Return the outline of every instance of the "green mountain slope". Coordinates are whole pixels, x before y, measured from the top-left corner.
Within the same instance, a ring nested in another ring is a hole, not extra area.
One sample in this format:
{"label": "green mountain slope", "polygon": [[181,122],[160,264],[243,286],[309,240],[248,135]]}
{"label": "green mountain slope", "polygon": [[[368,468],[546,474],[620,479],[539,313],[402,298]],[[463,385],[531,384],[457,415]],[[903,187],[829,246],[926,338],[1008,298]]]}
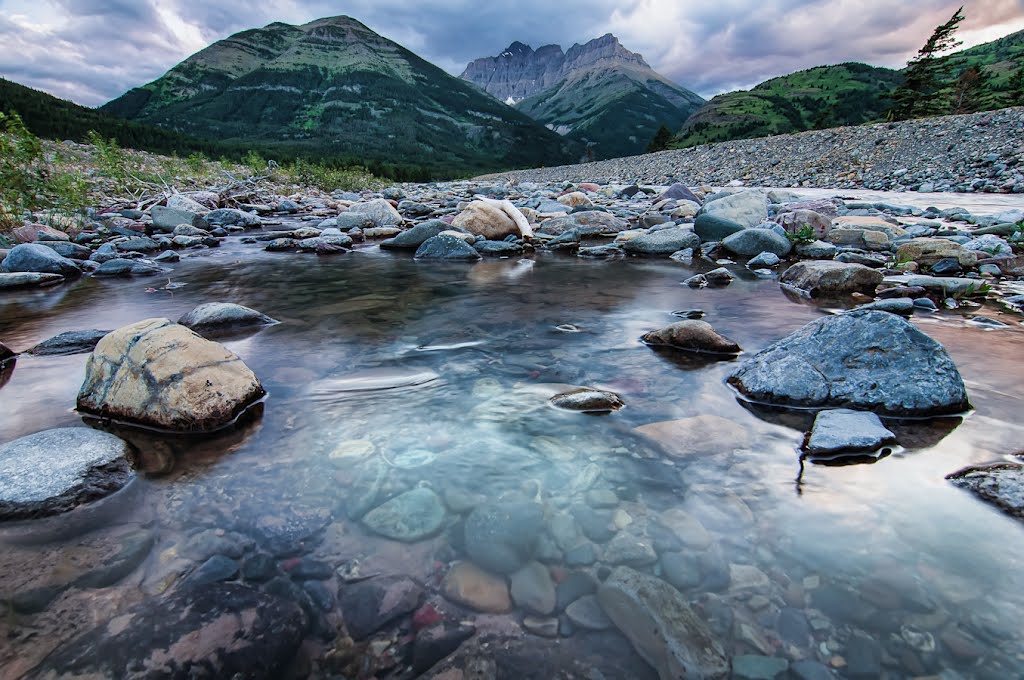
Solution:
{"label": "green mountain slope", "polygon": [[548,90],[517,103],[516,108],[557,131],[585,143],[592,148],[592,155],[599,159],[626,156],[642,152],[661,125],[677,130],[704,100],[652,75],[623,67],[590,69],[574,75]]}
{"label": "green mountain slope", "polygon": [[212,152],[215,147],[214,143],[187,137],[175,132],[128,121],[63,100],[43,92],[0,78],[0,113],[16,113],[21,116],[27,128],[37,136],[53,139],[68,139],[84,142],[89,131],[95,131],[106,139],[115,138],[121,146],[150,150],[159,153],[188,153],[197,151]]}
{"label": "green mountain slope", "polygon": [[103,112],[193,135],[298,152],[314,149],[319,155],[408,163],[457,172],[553,164],[575,158],[574,146],[521,113],[497,101],[350,18],[334,17],[299,26],[277,23],[236,34],[197,53],[154,82],[131,91],[100,108]]}
{"label": "green mountain slope", "polygon": [[[890,106],[889,95],[900,82],[901,72],[857,63],[849,63],[809,69],[766,81],[748,91],[739,91],[716,96],[685,122],[672,145],[680,147],[846,125],[857,125],[883,119]],[[1024,31],[941,58],[946,90],[938,96],[950,95],[960,74],[970,66],[978,67],[986,77],[978,93],[976,110],[991,110],[1005,105],[1008,82],[1017,70],[1024,67]]]}
{"label": "green mountain slope", "polygon": [[888,96],[898,84],[899,76],[897,71],[855,63],[817,67],[766,81],[748,91],[740,91],[716,96],[686,121],[674,144],[680,147],[846,125],[857,125],[883,117],[890,106]]}

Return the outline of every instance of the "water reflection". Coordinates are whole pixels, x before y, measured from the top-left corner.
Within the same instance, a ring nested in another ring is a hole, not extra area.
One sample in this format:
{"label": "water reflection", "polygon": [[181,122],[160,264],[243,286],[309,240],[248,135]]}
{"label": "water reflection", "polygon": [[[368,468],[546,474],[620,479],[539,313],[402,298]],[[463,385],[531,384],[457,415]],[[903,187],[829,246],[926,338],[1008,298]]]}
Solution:
{"label": "water reflection", "polygon": [[[679,284],[693,271],[674,263],[635,261],[598,262],[549,256],[461,265],[425,264],[371,249],[337,259],[241,252],[236,244],[177,266],[174,279],[188,284],[172,292],[145,293],[147,282],[82,280],[63,287],[41,304],[38,293],[0,297],[0,340],[19,350],[66,330],[118,326],[151,317],[177,318],[204,301],[236,301],[283,321],[280,325],[224,342],[260,376],[269,393],[262,416],[204,441],[120,431],[139,451],[140,480],[111,517],[143,522],[134,530],[155,545],[137,574],[114,589],[128,600],[160,594],[196,567],[188,551],[208,530],[252,542],[245,552],[283,561],[303,554],[353,573],[406,573],[428,580],[430,565],[459,555],[459,525],[473,505],[505,496],[541,502],[550,514],[584,518],[588,491],[613,491],[617,505],[595,513],[622,531],[695,556],[693,595],[723,597],[745,627],[762,632],[729,642],[742,653],[758,652],[780,602],[805,613],[820,630],[819,646],[853,626],[886,642],[907,623],[949,640],[949,629],[963,629],[983,650],[980,660],[957,657],[945,647],[905,660],[906,640],[893,647],[898,677],[911,675],[915,662],[931,673],[953,668],[969,677],[974,664],[1020,657],[1024,531],[944,480],[945,474],[1020,445],[1021,370],[1017,359],[1024,327],[986,334],[945,313],[922,326],[947,346],[966,378],[977,413],[965,418],[887,422],[902,446],[867,466],[804,465],[798,450],[815,414],[740,401],[725,382],[733,361],[643,346],[636,339],[675,320],[673,310],[701,310],[705,319],[751,354],[827,312],[818,302],[792,303],[774,282],[743,276],[727,288],[694,290]],[[23,357],[0,391],[0,441],[80,421],[72,409],[87,357]],[[450,526],[439,536],[408,546],[371,536],[359,520],[380,503],[423,484],[443,497]],[[600,419],[549,406],[551,395],[581,385],[621,394],[628,408]],[[30,583],[21,573],[45,548],[23,545],[0,560],[0,595],[20,591]],[[99,542],[123,537],[103,522],[89,522],[66,531],[48,530],[46,551],[87,530]],[[730,590],[728,575],[750,566],[769,577],[745,590]],[[703,548],[686,547],[664,525],[684,526],[684,512]],[[40,658],[47,648],[19,641],[25,658]],[[755,593],[770,601],[757,611],[747,603]],[[73,606],[101,620],[86,598]],[[0,541],[14,537],[15,527],[0,527]],[[0,635],[22,630],[10,622],[0,624]],[[52,525],[74,527],[75,512]],[[36,640],[69,634],[53,627]]]}

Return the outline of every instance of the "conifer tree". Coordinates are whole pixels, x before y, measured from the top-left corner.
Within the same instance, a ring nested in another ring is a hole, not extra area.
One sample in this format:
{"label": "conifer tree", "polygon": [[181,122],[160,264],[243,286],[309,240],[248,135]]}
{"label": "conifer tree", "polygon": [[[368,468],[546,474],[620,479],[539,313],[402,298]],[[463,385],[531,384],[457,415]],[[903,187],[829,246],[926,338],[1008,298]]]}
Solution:
{"label": "conifer tree", "polygon": [[673,137],[672,132],[664,125],[662,124],[652,140],[646,148],[646,152],[650,153],[667,150],[668,149]]}
{"label": "conifer tree", "polygon": [[983,70],[976,66],[970,66],[962,72],[955,85],[952,97],[951,108],[953,113],[960,114],[973,113],[982,110],[983,106],[981,99],[986,84],[988,80],[988,76]]}
{"label": "conifer tree", "polygon": [[944,107],[940,97],[935,96],[941,88],[939,55],[963,44],[954,36],[964,18],[963,7],[960,7],[949,20],[935,29],[932,35],[904,71],[902,84],[892,93],[894,105],[889,115],[892,119],[903,120],[942,113]]}
{"label": "conifer tree", "polygon": [[1024,106],[1024,64],[1022,64],[1008,82],[1007,87],[1006,104],[1009,106]]}

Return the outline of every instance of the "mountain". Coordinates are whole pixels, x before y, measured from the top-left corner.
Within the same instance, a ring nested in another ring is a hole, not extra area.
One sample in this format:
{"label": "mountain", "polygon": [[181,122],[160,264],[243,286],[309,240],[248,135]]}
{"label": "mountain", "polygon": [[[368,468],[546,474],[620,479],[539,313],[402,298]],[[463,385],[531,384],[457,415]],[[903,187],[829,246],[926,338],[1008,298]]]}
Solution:
{"label": "mountain", "polygon": [[468,65],[461,77],[473,83],[496,98],[503,100],[559,133],[587,144],[595,158],[608,158],[642,152],[662,124],[676,130],[705,101],[697,95],[677,85],[655,72],[640,55],[625,49],[614,35],[608,34],[582,45],[576,44],[565,53],[558,45],[548,45],[535,50],[520,42],[515,42],[499,55],[475,60]]}
{"label": "mountain", "polygon": [[858,63],[845,63],[840,65],[816,67],[766,81],[747,91],[739,91],[716,96],[691,116],[682,127],[673,145],[679,147],[848,125],[857,125],[882,118],[891,105],[888,97],[899,82],[899,72],[890,69],[878,68]]}
{"label": "mountain", "polygon": [[153,82],[131,91],[101,107],[102,112],[189,134],[295,152],[314,151],[319,155],[396,162],[411,162],[455,174],[478,170],[554,164],[571,159],[572,146],[522,113],[493,99],[349,17],[330,17],[299,26],[278,23],[237,33],[196,53]]}
{"label": "mountain", "polygon": [[[902,71],[880,68],[857,63],[848,63],[831,66],[822,66],[771,79],[747,91],[736,91],[715,97],[686,120],[672,146],[681,147],[847,125],[855,125],[883,120],[891,106],[889,96],[900,83]],[[978,67],[984,75],[972,111],[996,109],[1006,105],[1010,78],[1024,66],[1024,30],[988,43],[942,57],[939,63],[946,89],[936,95],[950,97],[958,78],[969,67]]]}
{"label": "mountain", "polygon": [[121,146],[148,150],[159,153],[188,153],[198,151],[210,153],[217,149],[214,143],[187,137],[175,132],[123,120],[25,86],[0,78],[0,113],[17,113],[31,132],[40,137],[53,139],[85,141],[90,131],[95,131],[105,139],[114,138]]}

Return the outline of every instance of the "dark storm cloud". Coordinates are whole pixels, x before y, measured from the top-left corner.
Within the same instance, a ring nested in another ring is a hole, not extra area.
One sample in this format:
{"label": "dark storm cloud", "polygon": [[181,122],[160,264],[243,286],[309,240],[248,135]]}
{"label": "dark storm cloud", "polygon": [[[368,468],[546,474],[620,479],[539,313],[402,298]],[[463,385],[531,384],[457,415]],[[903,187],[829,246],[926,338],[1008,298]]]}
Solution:
{"label": "dark storm cloud", "polygon": [[[738,87],[748,87],[767,78],[819,64],[855,61],[899,67],[912,55],[935,26],[949,17],[960,3],[943,0],[916,0],[904,3],[887,0],[657,0],[528,0],[511,3],[481,3],[468,0],[352,0],[344,3],[325,0],[207,0],[0,0],[0,75],[93,106],[155,78],[202,46],[235,32],[277,21],[299,24],[324,16],[348,14],[456,75],[471,59],[496,54],[516,39],[536,47],[550,42],[568,46],[613,31],[629,49],[640,52],[664,75],[707,96]],[[998,37],[998,32],[1024,28],[1024,0],[968,0],[962,35],[973,43]]]}

